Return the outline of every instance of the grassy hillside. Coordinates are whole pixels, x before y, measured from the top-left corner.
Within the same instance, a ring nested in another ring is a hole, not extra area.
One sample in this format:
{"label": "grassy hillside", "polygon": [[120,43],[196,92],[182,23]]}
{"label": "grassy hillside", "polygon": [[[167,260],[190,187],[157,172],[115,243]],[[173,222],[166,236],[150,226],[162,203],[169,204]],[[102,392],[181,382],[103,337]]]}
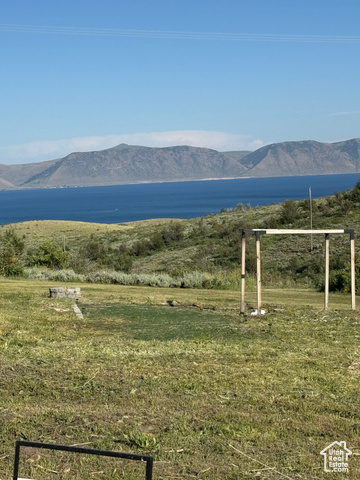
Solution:
{"label": "grassy hillside", "polygon": [[[73,222],[36,221],[4,226],[0,229],[2,254],[0,258],[0,272],[6,275],[15,274],[44,279],[185,287],[210,288],[238,288],[240,279],[239,272],[241,253],[241,232],[243,228],[310,228],[310,208],[308,200],[295,202],[288,200],[282,204],[250,208],[240,205],[233,209],[191,220],[175,220],[165,219],[117,225],[108,225]],[[263,282],[267,287],[282,286],[312,287],[322,291],[324,274],[324,240],[322,236],[292,236],[262,237],[262,258]],[[357,236],[360,232],[360,185],[352,190],[312,201],[313,228],[353,228]],[[332,291],[349,291],[349,245],[348,236],[333,236],[330,243],[331,257],[331,271],[330,286]],[[250,283],[255,271],[255,250],[250,240],[247,256],[248,279]],[[357,241],[355,250],[359,253],[360,245]]]}

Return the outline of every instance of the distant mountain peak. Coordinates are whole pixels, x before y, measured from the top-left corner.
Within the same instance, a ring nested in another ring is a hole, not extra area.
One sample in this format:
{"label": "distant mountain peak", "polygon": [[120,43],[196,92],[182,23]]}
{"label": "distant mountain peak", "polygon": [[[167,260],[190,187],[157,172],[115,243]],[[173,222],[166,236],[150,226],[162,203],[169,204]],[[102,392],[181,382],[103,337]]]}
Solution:
{"label": "distant mountain peak", "polygon": [[152,182],[163,182],[197,180],[223,178],[288,176],[351,173],[360,173],[360,138],[355,138],[347,141],[332,143],[323,143],[312,140],[290,141],[267,145],[253,152],[232,151],[220,152],[213,149],[183,145],[163,147],[146,147],[122,143],[114,147],[98,151],[88,152],[74,152],[61,159],[22,165],[0,165],[0,188],[40,188],[66,186],[89,186]]}

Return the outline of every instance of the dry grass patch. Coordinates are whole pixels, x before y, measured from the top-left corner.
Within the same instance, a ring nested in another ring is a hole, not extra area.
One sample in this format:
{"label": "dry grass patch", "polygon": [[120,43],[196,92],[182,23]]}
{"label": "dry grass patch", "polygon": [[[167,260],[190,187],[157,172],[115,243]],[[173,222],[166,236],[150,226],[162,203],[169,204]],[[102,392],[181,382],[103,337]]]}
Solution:
{"label": "dry grass patch", "polygon": [[34,238],[40,238],[58,240],[60,236],[80,237],[95,234],[114,232],[122,232],[133,228],[132,226],[125,224],[105,224],[85,222],[75,221],[43,220],[34,220],[8,225],[2,225],[0,229],[5,230],[14,227],[18,235],[23,236],[30,236]]}
{"label": "dry grass patch", "polygon": [[[359,359],[358,345],[360,334],[358,313],[342,309],[325,312],[313,307],[285,304],[261,318],[238,316],[236,292],[180,290],[88,285],[82,285],[84,320],[79,320],[68,309],[72,301],[48,299],[42,282],[2,282],[0,329],[0,436],[2,447],[0,455],[0,478],[11,478],[14,441],[19,438],[67,444],[83,443],[91,447],[151,454],[155,457],[154,479],[199,478],[210,480],[261,479],[327,479],[319,452],[334,440],[345,440],[354,454],[350,459],[350,472],[345,478],[358,479],[360,472],[360,442],[358,376],[353,373]],[[57,470],[56,478],[81,479],[93,472],[100,472],[96,478],[138,478],[135,473],[117,471],[95,464],[85,464],[67,471],[63,462],[53,463],[46,455],[33,462],[32,472],[38,480],[49,479],[49,470]],[[166,302],[171,292],[178,305],[172,307]]]}

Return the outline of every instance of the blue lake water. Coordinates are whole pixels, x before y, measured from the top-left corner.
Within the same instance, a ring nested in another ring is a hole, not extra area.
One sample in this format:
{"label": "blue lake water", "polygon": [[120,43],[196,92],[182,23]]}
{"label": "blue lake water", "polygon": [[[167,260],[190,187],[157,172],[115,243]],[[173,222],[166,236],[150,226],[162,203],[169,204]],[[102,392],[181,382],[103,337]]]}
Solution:
{"label": "blue lake water", "polygon": [[343,191],[354,187],[360,178],[360,174],[313,176],[221,180],[186,182],[126,185],[98,187],[87,187],[52,189],[38,189],[7,191],[0,191],[0,224],[13,223],[30,220],[65,220],[107,223],[118,223],[155,218],[191,218],[203,216],[210,213],[217,213],[223,208],[232,208],[241,203],[253,206],[282,202],[288,199],[298,200],[308,198],[310,186],[313,198],[331,195],[336,191]]}

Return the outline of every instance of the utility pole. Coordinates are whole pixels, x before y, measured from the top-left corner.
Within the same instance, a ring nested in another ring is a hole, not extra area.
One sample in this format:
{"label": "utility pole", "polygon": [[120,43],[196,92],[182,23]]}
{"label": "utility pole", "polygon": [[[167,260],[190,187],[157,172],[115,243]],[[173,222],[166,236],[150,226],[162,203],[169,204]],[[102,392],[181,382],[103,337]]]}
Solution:
{"label": "utility pole", "polygon": [[[313,228],[312,210],[312,202],[311,185],[309,188],[309,197],[310,215],[310,230],[314,229]],[[310,239],[310,250],[312,253],[313,249],[313,239],[312,234],[311,232]]]}

